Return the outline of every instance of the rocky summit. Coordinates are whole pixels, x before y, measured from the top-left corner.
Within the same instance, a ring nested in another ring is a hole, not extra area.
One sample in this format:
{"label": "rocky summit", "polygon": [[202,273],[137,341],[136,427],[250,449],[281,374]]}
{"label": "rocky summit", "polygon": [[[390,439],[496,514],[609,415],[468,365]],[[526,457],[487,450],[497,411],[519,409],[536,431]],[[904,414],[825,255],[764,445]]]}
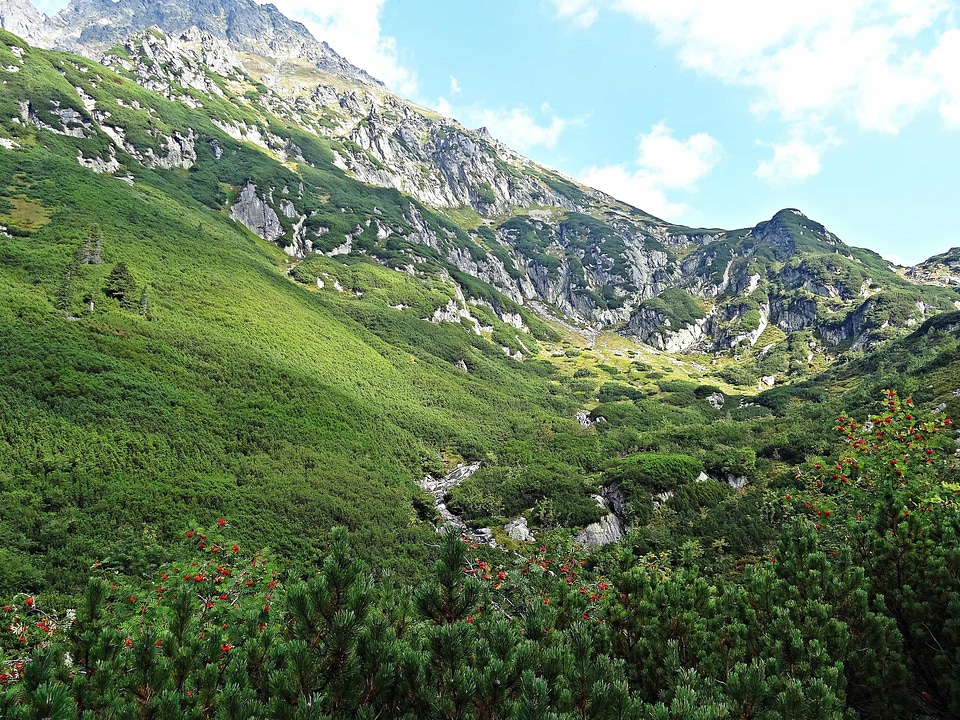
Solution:
{"label": "rocky summit", "polygon": [[[221,135],[254,145],[279,162],[309,164],[292,133],[277,130],[277,119],[326,143],[334,164],[357,181],[399,191],[411,199],[394,221],[363,211],[356,226],[341,228],[312,218],[305,195],[324,193],[300,177],[293,198],[280,186],[243,178],[227,212],[253,232],[298,257],[321,253],[377,255],[377,249],[402,240],[406,267],[439,258],[450,269],[482,281],[518,304],[549,311],[592,332],[608,328],[668,352],[767,351],[796,333],[813,333],[822,349],[842,345],[864,347],[917,324],[931,314],[954,308],[955,296],[925,285],[930,272],[901,273],[870,251],[850,247],[800,210],[783,210],[753,228],[730,231],[679,227],[579,184],[512,151],[483,128],[471,130],[398,97],[271,6],[247,0],[211,0],[201,3],[76,0],[52,18],[41,16],[27,0],[11,0],[0,5],[2,25],[37,44],[81,53],[133,78],[143,86],[200,111],[213,126],[202,133],[185,123],[154,134],[155,149],[136,147],[123,123],[77,87],[45,112],[62,113],[68,104],[76,114],[73,131],[105,136],[110,140],[97,157],[81,152],[80,162],[95,170],[123,176],[128,172],[117,151],[145,166],[192,168],[197,161],[193,149],[198,141],[216,150]],[[421,204],[445,217],[448,228],[434,228],[424,221]],[[355,241],[369,226],[376,229],[372,247]]]}

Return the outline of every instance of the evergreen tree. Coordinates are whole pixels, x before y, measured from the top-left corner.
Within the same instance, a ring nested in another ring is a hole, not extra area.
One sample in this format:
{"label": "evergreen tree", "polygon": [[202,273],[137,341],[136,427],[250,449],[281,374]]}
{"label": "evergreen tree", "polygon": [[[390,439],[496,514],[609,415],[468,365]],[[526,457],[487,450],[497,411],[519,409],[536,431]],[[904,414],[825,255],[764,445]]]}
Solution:
{"label": "evergreen tree", "polygon": [[134,301],[134,297],[137,287],[136,281],[124,262],[118,262],[112,269],[105,282],[104,288],[104,292],[107,296],[118,300],[123,308],[128,309],[132,308]]}
{"label": "evergreen tree", "polygon": [[417,607],[423,615],[437,624],[449,624],[464,620],[474,612],[483,594],[482,584],[471,575],[467,574],[467,547],[456,532],[446,532],[440,547],[440,556],[434,567],[436,579],[422,587],[416,595]]}
{"label": "evergreen tree", "polygon": [[139,314],[149,320],[152,319],[146,285],[141,292],[139,302]]}
{"label": "evergreen tree", "polygon": [[79,265],[74,258],[67,265],[62,276],[56,297],[56,308],[61,311],[65,312],[69,312],[73,301],[73,282],[79,271]]}
{"label": "evergreen tree", "polygon": [[79,249],[79,254],[80,262],[85,265],[98,265],[102,264],[102,249],[103,241],[101,228],[99,224],[92,225],[88,234],[83,240]]}

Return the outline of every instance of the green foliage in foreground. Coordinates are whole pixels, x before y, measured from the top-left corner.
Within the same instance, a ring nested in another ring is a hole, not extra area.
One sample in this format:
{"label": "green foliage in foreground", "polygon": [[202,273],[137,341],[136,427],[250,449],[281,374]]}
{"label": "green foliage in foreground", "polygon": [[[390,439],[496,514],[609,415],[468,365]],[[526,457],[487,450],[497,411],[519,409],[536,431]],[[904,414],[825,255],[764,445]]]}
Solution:
{"label": "green foliage in foreground", "polygon": [[526,556],[485,550],[448,535],[440,541],[432,576],[416,586],[397,586],[388,575],[373,576],[352,552],[344,530],[334,531],[329,552],[317,573],[304,581],[289,579],[264,556],[229,543],[233,528],[223,520],[207,533],[187,532],[193,548],[146,585],[125,585],[95,576],[75,612],[56,613],[41,596],[16,595],[3,610],[10,628],[0,641],[4,658],[0,710],[4,718],[390,717],[395,718],[855,718],[941,717],[960,713],[960,640],[955,621],[960,595],[955,579],[960,563],[960,514],[957,509],[956,460],[940,438],[951,429],[948,420],[917,419],[912,403],[891,394],[870,427],[841,415],[837,426],[848,445],[838,456],[803,469],[784,499],[790,516],[771,555],[722,576],[703,569],[694,544],[677,555],[633,555],[625,548],[598,558],[583,558],[559,534]]}

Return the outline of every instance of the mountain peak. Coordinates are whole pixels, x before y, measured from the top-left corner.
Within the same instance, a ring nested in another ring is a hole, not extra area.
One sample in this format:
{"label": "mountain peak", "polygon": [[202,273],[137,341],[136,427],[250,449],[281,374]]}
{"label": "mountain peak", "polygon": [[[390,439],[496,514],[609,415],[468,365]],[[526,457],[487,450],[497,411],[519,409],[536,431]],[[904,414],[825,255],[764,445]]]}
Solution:
{"label": "mountain peak", "polygon": [[39,12],[29,0],[0,0],[0,27],[20,36],[32,44],[41,42],[42,30],[47,18]]}
{"label": "mountain peak", "polygon": [[774,214],[769,221],[761,222],[752,230],[752,234],[759,239],[769,242],[788,254],[793,255],[796,251],[798,246],[809,246],[811,242],[816,243],[824,242],[833,246],[842,245],[840,239],[828,230],[824,225],[809,218],[801,211],[795,208],[784,208]]}
{"label": "mountain peak", "polygon": [[378,81],[337,54],[327,43],[318,41],[303,24],[288,18],[273,4],[259,5],[251,0],[151,0],[72,0],[68,6],[53,17],[42,16],[28,0],[0,0],[0,26],[24,37],[32,43],[44,47],[70,51],[98,60],[111,48],[123,43],[132,35],[155,26],[170,35],[180,35],[195,27],[227,43],[233,51],[254,53],[271,59],[284,60],[295,58],[309,61],[320,69],[340,74],[367,85],[381,85]]}

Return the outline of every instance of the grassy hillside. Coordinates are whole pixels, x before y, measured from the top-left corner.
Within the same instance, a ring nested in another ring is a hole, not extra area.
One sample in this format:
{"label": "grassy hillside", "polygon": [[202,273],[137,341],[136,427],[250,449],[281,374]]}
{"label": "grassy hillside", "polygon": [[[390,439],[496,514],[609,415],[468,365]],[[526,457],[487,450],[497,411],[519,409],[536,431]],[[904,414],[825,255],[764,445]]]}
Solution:
{"label": "grassy hillside", "polygon": [[[406,570],[415,569],[427,525],[417,519],[415,482],[424,472],[443,470],[437,453],[476,459],[518,433],[532,432],[547,419],[576,428],[571,403],[552,394],[548,367],[506,360],[501,349],[461,325],[427,323],[417,314],[436,300],[421,282],[408,281],[399,299],[421,307],[402,311],[389,309],[390,291],[373,288],[400,275],[373,265],[347,269],[353,281],[344,292],[311,289],[284,276],[285,256],[194,201],[98,176],[40,149],[0,155],[0,178],[18,231],[0,242],[0,352],[3,429],[0,447],[3,506],[0,584],[8,588],[50,583],[68,589],[95,559],[107,557],[134,573],[183,525],[228,513],[244,524],[253,542],[278,546],[287,557],[310,560],[331,524],[346,524],[359,533],[370,557],[382,551],[392,560],[403,545]],[[112,267],[125,262],[137,285],[130,310],[103,292]],[[75,265],[73,258],[96,222],[103,231],[102,265]],[[64,311],[55,308],[66,281],[69,286]],[[471,370],[466,374],[453,365],[462,358]],[[26,209],[40,221],[26,223]]]}
{"label": "grassy hillside", "polygon": [[[710,548],[718,568],[763,552],[776,535],[769,504],[805,457],[832,447],[823,430],[848,398],[859,403],[876,384],[912,390],[920,365],[881,373],[892,361],[863,355],[868,381],[840,374],[756,395],[758,375],[802,365],[803,375],[822,369],[823,357],[810,362],[803,341],[739,363],[710,357],[677,360],[611,336],[594,343],[570,331],[559,332],[487,285],[449,266],[428,245],[376,232],[380,221],[408,229],[415,208],[426,226],[453,242],[470,242],[464,231],[398,193],[357,183],[333,165],[328,142],[285,124],[269,129],[296,141],[304,161],[284,160],[268,148],[232,139],[209,120],[256,123],[258,115],[230,90],[244,79],[223,80],[224,96],[198,111],[173,103],[87,60],[27,48],[6,34],[13,71],[0,98],[0,126],[10,141],[0,152],[0,297],[0,496],[0,594],[14,590],[76,592],[93,562],[137,576],[157,565],[167,544],[186,528],[229,516],[245,545],[272,546],[290,569],[308,565],[321,554],[329,526],[346,525],[370,564],[417,577],[434,527],[433,503],[415,485],[426,473],[441,474],[462,460],[482,460],[483,469],[450,496],[451,506],[471,524],[496,527],[523,513],[535,529],[580,528],[603,515],[590,495],[651,455],[680,455],[718,480],[750,481],[748,488],[693,499],[688,489],[653,512],[651,495],[672,487],[669,469],[654,483],[635,483],[630,512],[634,552],[678,551],[690,540]],[[293,260],[228,218],[226,208],[247,181],[278,191],[268,199],[278,208],[287,199],[335,246],[350,233],[363,254]],[[142,157],[175,132],[195,134],[197,157],[190,169],[147,168]],[[96,125],[84,97],[115,109],[130,146],[117,147]],[[80,167],[81,158],[115,156],[120,167],[113,178]],[[614,242],[584,216],[578,226],[594,245]],[[607,421],[584,429],[574,417],[582,409]],[[426,320],[452,305],[458,309],[452,323]],[[543,239],[517,220],[534,253]]]}

